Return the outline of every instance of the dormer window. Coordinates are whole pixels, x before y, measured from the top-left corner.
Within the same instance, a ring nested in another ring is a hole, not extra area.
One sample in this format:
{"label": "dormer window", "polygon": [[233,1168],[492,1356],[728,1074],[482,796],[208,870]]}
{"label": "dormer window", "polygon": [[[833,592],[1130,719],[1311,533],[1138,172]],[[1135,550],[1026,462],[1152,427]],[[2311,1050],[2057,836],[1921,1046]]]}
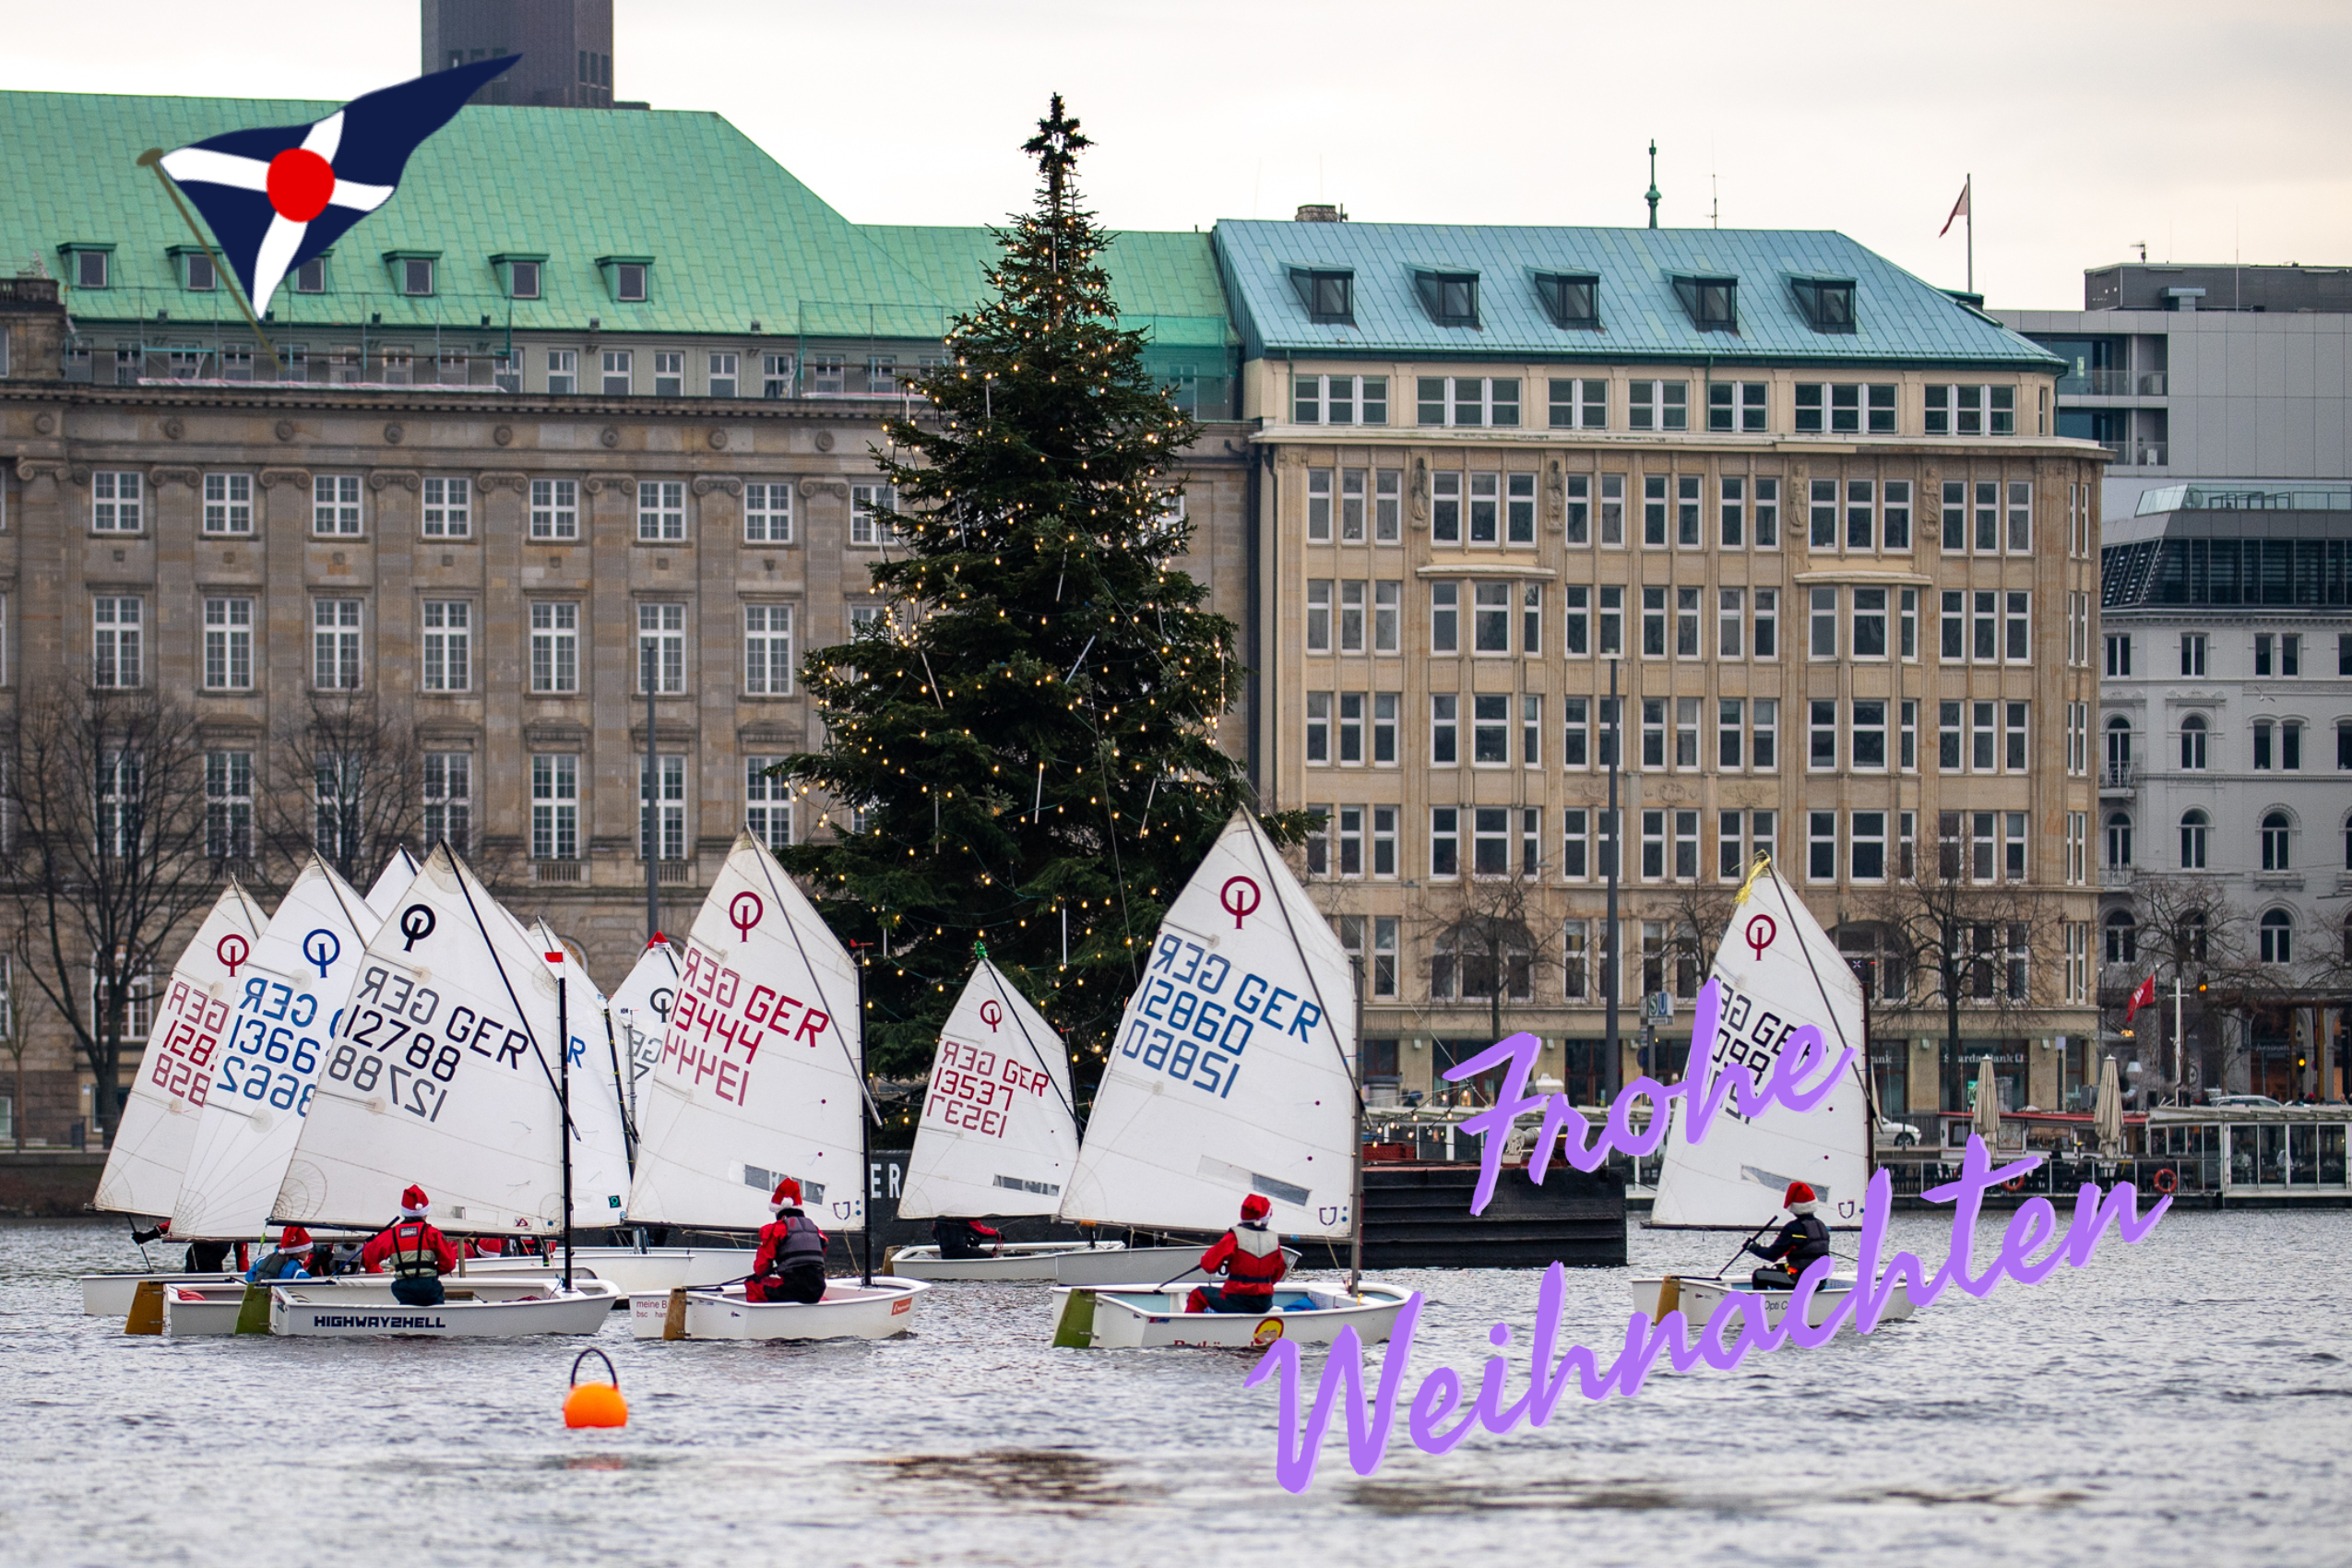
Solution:
{"label": "dormer window", "polygon": [[1416,274],[1417,291],[1431,320],[1441,327],[1479,327],[1478,290],[1479,279],[1476,273],[1421,271]]}
{"label": "dormer window", "polygon": [[1352,293],[1352,271],[1336,269],[1292,269],[1290,276],[1294,289],[1312,323],[1353,326]]}
{"label": "dormer window", "polygon": [[1737,332],[1737,279],[1721,277],[1677,277],[1674,281],[1675,291],[1692,322],[1702,331]]}
{"label": "dormer window", "polygon": [[326,290],[326,260],[322,257],[314,257],[294,269],[291,275],[292,291],[297,293],[313,294],[323,293]]}
{"label": "dormer window", "polygon": [[1792,285],[1799,306],[1815,330],[1825,333],[1852,333],[1857,331],[1854,297],[1855,283],[1849,279],[1796,279]]}
{"label": "dormer window", "polygon": [[649,273],[655,258],[648,255],[608,255],[597,257],[597,264],[603,276],[610,296],[618,303],[643,303],[649,298]]}
{"label": "dormer window", "polygon": [[1538,300],[1554,325],[1562,328],[1598,328],[1598,277],[1590,274],[1538,274],[1535,280]]}
{"label": "dormer window", "polygon": [[183,288],[191,291],[214,291],[218,287],[217,271],[212,257],[198,246],[174,246],[171,250]]}
{"label": "dormer window", "polygon": [[428,297],[435,292],[437,264],[440,253],[436,251],[395,251],[384,253],[383,258],[390,271],[397,292],[409,297]]}
{"label": "dormer window", "polygon": [[111,244],[88,244],[69,242],[58,247],[66,263],[66,274],[73,287],[85,290],[102,290],[111,287],[111,254],[114,246]]}
{"label": "dormer window", "polygon": [[489,257],[508,298],[517,300],[534,300],[541,298],[544,253],[499,253]]}

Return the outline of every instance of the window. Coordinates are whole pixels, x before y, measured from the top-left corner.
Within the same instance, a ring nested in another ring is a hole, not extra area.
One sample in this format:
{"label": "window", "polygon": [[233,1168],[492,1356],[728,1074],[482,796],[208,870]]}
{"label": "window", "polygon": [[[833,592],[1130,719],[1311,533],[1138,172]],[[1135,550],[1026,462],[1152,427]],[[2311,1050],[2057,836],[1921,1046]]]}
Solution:
{"label": "window", "polygon": [[2002,876],[2006,881],[2024,882],[2027,874],[2027,814],[2021,812],[2002,813]]}
{"label": "window", "polygon": [[647,267],[644,263],[621,262],[613,267],[615,298],[627,303],[644,302],[647,296]]}
{"label": "window", "polygon": [[184,287],[191,291],[213,291],[217,287],[216,272],[211,257],[199,252],[191,252],[183,255]]}
{"label": "window", "polygon": [[1970,702],[1971,770],[1980,772],[1994,771],[1997,738],[1994,717],[1996,705],[1989,701]]}
{"label": "window", "polygon": [[2066,738],[2066,772],[2078,776],[2087,771],[2088,703],[2070,702],[2067,706]]}
{"label": "window", "polygon": [[1643,698],[1641,702],[1641,766],[1647,769],[1664,768],[1665,764],[1665,737],[1666,698]]}
{"label": "window", "polygon": [[1330,759],[1331,692],[1313,692],[1306,695],[1304,742],[1304,760],[1311,764],[1327,763]]}
{"label": "window", "polygon": [[[463,478],[427,478],[422,481],[422,534],[433,538],[462,538],[469,535],[470,481]],[[358,530],[355,481],[350,517],[352,533]]]}
{"label": "window", "polygon": [[1755,607],[1752,624],[1752,654],[1757,660],[1776,659],[1776,613],[1777,589],[1760,588],[1754,590]]}
{"label": "window", "polygon": [[1724,771],[1738,771],[1742,766],[1744,699],[1736,698],[1718,699],[1717,731],[1717,766]]}
{"label": "window", "polygon": [[1703,543],[1702,505],[1703,478],[1693,475],[1683,475],[1677,479],[1677,545],[1685,548],[1697,548]]}
{"label": "window", "polygon": [[1883,771],[1887,765],[1887,702],[1878,699],[1856,699],[1851,705],[1851,739],[1852,766],[1858,770]]}
{"label": "window", "polygon": [[1424,271],[1416,274],[1416,291],[1431,322],[1440,326],[1479,326],[1478,275],[1474,273],[1450,273]]}
{"label": "window", "polygon": [[766,770],[780,759],[773,756],[757,755],[745,757],[744,829],[772,850],[780,850],[791,843],[791,807],[790,785],[783,779],[770,778]]}
{"label": "window", "polygon": [[1809,880],[1816,882],[1834,882],[1836,878],[1836,814],[1833,812],[1809,812],[1808,816],[1808,854],[1807,873]]}
{"label": "window", "polygon": [[1363,740],[1365,695],[1360,693],[1338,694],[1338,759],[1342,764],[1360,765],[1364,761]]}
{"label": "window", "polygon": [[1925,434],[1931,435],[2015,434],[2014,386],[1954,386],[1940,385],[1925,388]]}
{"label": "window", "polygon": [[2339,720],[2336,727],[2336,766],[2339,770],[2352,770],[2352,720]]}
{"label": "window", "polygon": [[1341,270],[1293,270],[1290,275],[1294,290],[1313,323],[1352,325],[1352,271]]}
{"label": "window", "polygon": [[650,760],[639,755],[637,768],[640,775],[640,814],[639,858],[678,861],[685,858],[684,756],[676,754],[658,754]]}
{"label": "window", "polygon": [[1309,652],[1329,652],[1331,648],[1331,605],[1333,583],[1331,579],[1309,579],[1306,587],[1305,649]]}
{"label": "window", "polygon": [[1433,653],[1449,654],[1458,652],[1459,583],[1433,581],[1431,586],[1431,649]]}
{"label": "window", "polygon": [[1306,505],[1306,537],[1309,542],[1328,542],[1332,537],[1333,471],[1327,469],[1312,469],[1307,471]]}
{"label": "window", "polygon": [[1374,471],[1373,523],[1375,543],[1398,543],[1401,540],[1402,488],[1402,469],[1383,469]]}
{"label": "window", "polygon": [[1735,588],[1718,589],[1717,620],[1718,624],[1717,650],[1719,659],[1733,659],[1741,657],[1743,610],[1746,590]]}
{"label": "window", "polygon": [[1431,694],[1431,762],[1435,765],[1453,765],[1458,762],[1457,734],[1459,696],[1455,694]]}
{"label": "window", "polygon": [[1668,481],[1665,476],[1653,475],[1645,477],[1643,490],[1643,543],[1645,547],[1663,547],[1667,544]]}
{"label": "window", "polygon": [[1379,766],[1395,766],[1398,760],[1397,742],[1397,726],[1402,694],[1375,692],[1372,695],[1372,762]]}
{"label": "window", "polygon": [[[1372,650],[1378,653],[1397,653],[1400,647],[1401,580],[1378,580],[1372,584],[1373,594],[1372,621]],[[1352,585],[1360,590],[1361,583]]]}
{"label": "window", "polygon": [[314,759],[314,846],[321,856],[331,861],[350,861],[364,852],[363,758],[352,754],[318,754]]}
{"label": "window", "polygon": [[850,544],[873,544],[892,542],[897,537],[893,517],[896,510],[896,494],[893,487],[871,485],[852,485],[851,490],[851,510]]}
{"label": "window", "polygon": [[1506,654],[1510,652],[1511,584],[1507,582],[1481,582],[1474,585],[1473,647],[1478,654]]}
{"label": "window", "polygon": [[1666,813],[1662,810],[1645,810],[1640,814],[1640,861],[1641,875],[1645,880],[1660,881],[1665,879],[1666,827]]}
{"label": "window", "polygon": [[573,540],[579,538],[577,495],[577,481],[569,480],[532,480],[531,484],[530,536],[534,539]]}
{"label": "window", "polygon": [[656,396],[675,398],[683,395],[683,353],[671,351],[658,351],[653,354],[654,367],[654,392]]}
{"label": "window", "polygon": [[544,694],[568,694],[579,691],[578,603],[539,601],[530,606],[531,633],[530,645],[532,692]]}
{"label": "window", "polygon": [[1431,809],[1430,867],[1431,878],[1451,879],[1459,876],[1459,808],[1440,807]]}
{"label": "window", "polygon": [[1398,807],[1384,805],[1371,807],[1372,846],[1372,874],[1378,878],[1393,878],[1397,875],[1396,845]]}
{"label": "window", "polygon": [[1605,585],[1599,588],[1598,639],[1598,651],[1602,656],[1622,655],[1623,647],[1623,604],[1624,588]]}
{"label": "window", "polygon": [[1642,655],[1645,658],[1663,658],[1666,654],[1666,587],[1645,587],[1642,590]]}
{"label": "window", "polygon": [[1629,385],[1629,429],[1672,431],[1688,429],[1687,381],[1635,380]]}
{"label": "window", "polygon": [[510,298],[525,300],[540,298],[540,261],[534,259],[514,259],[506,263]]}
{"label": "window", "polygon": [[250,535],[253,530],[252,481],[251,475],[208,473],[204,476],[203,531],[208,534]]}
{"label": "window", "polygon": [[1562,328],[1593,327],[1598,327],[1598,278],[1591,274],[1538,274],[1534,280],[1538,302],[1554,325]]}
{"label": "window", "polygon": [[1974,880],[1987,882],[1993,880],[1994,861],[1994,828],[1996,814],[1990,812],[1969,813],[1971,830],[1971,875]]}
{"label": "window", "polygon": [[661,695],[679,695],[684,691],[684,647],[683,626],[685,606],[678,603],[640,603],[637,607],[638,644],[638,694],[652,691]]}
{"label": "window", "polygon": [[1993,552],[1997,548],[1998,495],[1999,486],[1992,482],[1978,482],[1974,487],[1975,550],[1981,553]]}
{"label": "window", "polygon": [[320,690],[357,690],[361,683],[362,600],[351,599],[321,599],[314,601],[314,684]]}
{"label": "window", "polygon": [[1584,768],[1589,765],[1591,699],[1581,696],[1567,696],[1562,699],[1562,765],[1568,768]]}
{"label": "window", "polygon": [[809,361],[810,390],[816,395],[840,395],[846,391],[846,359],[841,354],[818,354]]}
{"label": "window", "polygon": [[2180,637],[2180,674],[2187,678],[2203,678],[2206,672],[2207,636],[2203,634],[2183,634]]}
{"label": "window", "polygon": [[733,398],[738,395],[739,374],[739,356],[732,352],[709,352],[707,361],[707,394],[713,398]]}
{"label": "window", "polygon": [[2284,909],[2270,909],[2262,915],[2259,924],[2259,955],[2261,963],[2287,966],[2293,961],[2293,917]]}
{"label": "window", "polygon": [[137,687],[142,683],[143,600],[136,597],[102,596],[93,600],[94,636],[92,685],[109,688]]}
{"label": "window", "polygon": [[792,490],[790,482],[745,482],[743,493],[743,512],[746,542],[780,544],[790,542],[792,531]]}
{"label": "window", "polygon": [[2202,810],[2192,809],[2182,815],[2180,826],[2180,862],[2182,870],[2202,870],[2206,868],[2207,838],[2210,823],[2207,814]]}
{"label": "window", "polygon": [[1918,630],[1919,589],[1906,587],[1898,591],[1899,630],[1898,644],[1900,656],[1906,662],[1916,662],[1918,657]]}
{"label": "window", "polygon": [[1851,814],[1849,835],[1849,867],[1851,880],[1856,883],[1886,881],[1885,842],[1886,838],[1886,814],[1879,811],[1857,811]]}
{"label": "window", "polygon": [[2129,911],[2116,909],[2107,916],[2103,927],[2105,934],[2105,961],[2108,965],[2116,966],[2137,963],[2136,923]]}
{"label": "window", "polygon": [[1911,482],[1907,481],[1888,481],[1883,484],[1883,547],[1889,551],[1909,551],[1911,547]]}
{"label": "window", "polygon": [[492,362],[493,385],[500,392],[519,393],[522,387],[521,359],[517,353],[502,353],[493,356]]}
{"label": "window", "polygon": [[578,859],[578,758],[572,754],[538,754],[531,757],[532,837],[532,858],[540,861],[567,861]]}
{"label": "window", "polygon": [[2067,864],[2067,880],[2070,885],[2080,885],[2087,882],[2087,844],[2088,813],[2071,812],[2066,814],[2065,837]]}
{"label": "window", "polygon": [[2010,481],[2007,487],[2007,551],[2013,553],[2030,553],[2032,547],[2032,487],[2029,481]]}
{"label": "window", "polygon": [[1989,590],[1973,592],[1971,624],[1971,657],[1977,662],[1992,662],[1996,658],[1996,593]]}
{"label": "window", "polygon": [[1541,695],[1523,694],[1519,699],[1522,737],[1522,765],[1530,767],[1539,766],[1541,762]]}
{"label": "window", "polygon": [[570,350],[551,350],[546,351],[547,392],[551,395],[569,395],[576,391],[576,351]]}
{"label": "window", "polygon": [[1701,330],[1738,332],[1735,278],[1679,277],[1674,279],[1675,291],[1693,324]]}
{"label": "window", "polygon": [[[768,353],[762,356],[762,398],[769,400],[783,399],[795,395],[796,358],[790,353]],[[722,395],[714,390],[713,396]]]}
{"label": "window", "polygon": [[1917,738],[1919,705],[1917,699],[1903,699],[1899,705],[1899,723],[1900,736],[1899,766],[1903,772],[1915,772],[1918,766]]}
{"label": "window", "polygon": [[2252,767],[2257,770],[2269,770],[2273,768],[2275,753],[2274,739],[2275,726],[2273,720],[2262,719],[2253,722],[2251,727],[2252,741]]}
{"label": "window", "polygon": [[434,260],[431,258],[410,257],[398,259],[396,263],[402,294],[411,296],[429,296],[434,292]]}
{"label": "window", "polygon": [[1513,378],[1445,377],[1420,377],[1417,383],[1417,422],[1423,426],[1516,427],[1520,422],[1520,382]]}
{"label": "window", "polygon": [[1767,384],[1759,382],[1710,383],[1708,386],[1708,430],[1717,432],[1762,432],[1767,428]]}
{"label": "window", "polygon": [[93,498],[92,529],[96,531],[134,532],[140,531],[143,475],[137,471],[95,471],[90,475]]}
{"label": "window", "polygon": [[1963,731],[1962,725],[1963,705],[1960,701],[1944,700],[1939,702],[1938,766],[1942,771],[1957,772],[1963,767]]}
{"label": "window", "polygon": [[215,860],[246,861],[253,858],[253,756],[249,751],[214,751],[206,754],[207,855]]}
{"label": "window", "polygon": [[1838,487],[1835,480],[1817,479],[1811,481],[1809,496],[1809,544],[1814,550],[1834,550],[1837,547]]}
{"label": "window", "polygon": [[602,350],[600,388],[603,395],[609,397],[624,397],[633,393],[633,351],[624,350]]}
{"label": "window", "polygon": [[1536,536],[1536,475],[1532,473],[1514,473],[1505,476],[1506,486],[1504,529],[1505,541],[1512,545],[1534,545]]}
{"label": "window", "polygon": [[1549,383],[1550,422],[1550,428],[1608,429],[1608,380],[1596,378],[1551,378]]}
{"label": "window", "polygon": [[427,752],[424,756],[422,837],[427,846],[445,841],[461,854],[469,849],[471,754],[464,752]]}
{"label": "window", "polygon": [[1896,386],[1891,384],[1800,384],[1795,386],[1795,430],[1800,434],[1895,434],[1896,430]]}
{"label": "window", "polygon": [[[1834,771],[1836,766],[1836,703],[1833,700],[1814,700],[1808,703],[1810,711],[1808,768],[1816,771]],[[1883,746],[1883,708],[1881,742]]]}
{"label": "window", "polygon": [[108,251],[90,249],[76,249],[69,253],[73,265],[73,286],[78,289],[100,290],[109,288],[110,255]]}
{"label": "window", "polygon": [[[745,605],[745,693],[754,695],[786,696],[792,693],[792,608],[788,605]],[[645,610],[656,607],[640,607],[641,619]]]}
{"label": "window", "polygon": [[2026,767],[2028,724],[2028,704],[2020,700],[2003,703],[2003,769],[2012,772],[2024,772]]}
{"label": "window", "polygon": [[207,598],[204,602],[205,628],[205,687],[213,690],[244,690],[251,688],[253,678],[253,644],[254,601],[248,598]]}
{"label": "window", "polygon": [[1475,766],[1503,766],[1508,763],[1508,736],[1511,699],[1509,694],[1474,694],[1472,700],[1473,715],[1472,760]]}
{"label": "window", "polygon": [[2260,826],[2261,869],[2265,872],[2286,872],[2291,869],[2289,819],[2284,812],[2273,811],[2263,815]]}
{"label": "window", "polygon": [[1384,425],[1387,423],[1388,378],[1384,375],[1360,376],[1298,374],[1293,376],[1293,421],[1299,423],[1353,425]]}
{"label": "window", "polygon": [[670,541],[683,540],[683,505],[684,484],[680,481],[639,481],[636,485],[637,537],[640,541]]}
{"label": "window", "polygon": [[1701,588],[1694,587],[1680,587],[1675,589],[1676,600],[1676,657],[1689,659],[1701,657]]}
{"label": "window", "polygon": [[1815,659],[1835,659],[1837,656],[1837,591],[1835,588],[1819,587],[1810,589],[1811,618],[1810,656]]}
{"label": "window", "polygon": [[470,662],[470,603],[467,601],[427,601],[422,604],[422,689],[428,692],[463,692],[469,688]]}
{"label": "window", "polygon": [[1857,588],[1852,590],[1852,650],[1854,659],[1882,660],[1887,658],[1887,590],[1881,588]]}
{"label": "window", "polygon": [[1510,875],[1510,840],[1512,811],[1503,808],[1479,807],[1473,810],[1473,874],[1481,878]]}
{"label": "window", "polygon": [[1778,480],[1775,478],[1757,478],[1754,481],[1753,529],[1755,545],[1761,549],[1778,549],[1777,527],[1778,512]]}
{"label": "window", "polygon": [[1757,698],[1752,703],[1753,715],[1751,734],[1752,766],[1757,772],[1769,772],[1776,769],[1776,732],[1777,699]]}
{"label": "window", "polygon": [[2202,716],[2189,715],[2183,719],[2180,732],[2180,766],[2183,770],[2200,771],[2207,768],[2207,723]]}
{"label": "window", "polygon": [[1791,286],[1800,307],[1816,331],[1826,333],[1850,333],[1856,330],[1854,280],[1795,279]]}

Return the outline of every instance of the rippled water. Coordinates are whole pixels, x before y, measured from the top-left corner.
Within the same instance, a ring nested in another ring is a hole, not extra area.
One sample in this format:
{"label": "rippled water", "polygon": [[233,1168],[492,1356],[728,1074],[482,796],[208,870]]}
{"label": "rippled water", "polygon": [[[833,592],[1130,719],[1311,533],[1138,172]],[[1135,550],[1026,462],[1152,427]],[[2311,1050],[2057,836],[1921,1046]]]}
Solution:
{"label": "rippled water", "polygon": [[[115,1225],[19,1222],[0,1227],[0,1558],[12,1564],[214,1562],[275,1553],[423,1562],[937,1563],[1442,1562],[1490,1549],[1568,1562],[1811,1562],[1837,1550],[1903,1563],[2340,1562],[2352,1553],[2334,1515],[2352,1440],[2352,1386],[2344,1316],[2352,1214],[2173,1215],[2136,1248],[2108,1241],[2090,1268],[1975,1301],[1956,1295],[1871,1339],[1756,1358],[1733,1373],[1656,1374],[1638,1399],[1591,1406],[1571,1397],[1543,1431],[1474,1438],[1441,1460],[1399,1446],[1373,1479],[1356,1478],[1335,1441],[1313,1491],[1295,1498],[1275,1485],[1272,1390],[1244,1391],[1245,1354],[1051,1350],[1047,1291],[973,1285],[933,1289],[906,1340],[814,1346],[635,1343],[618,1317],[594,1341],[616,1361],[634,1420],[625,1431],[567,1432],[557,1412],[576,1340],[339,1342],[125,1337],[119,1321],[80,1317],[76,1273],[138,1262]],[[1415,1365],[1476,1372],[1497,1315],[1526,1330],[1535,1274],[1407,1270],[1391,1276],[1430,1294]],[[1586,1344],[1622,1338],[1625,1271],[1571,1272],[1567,1327]],[[1715,1265],[1735,1239],[1634,1232],[1636,1267]],[[1899,1220],[1895,1241],[1940,1264],[1947,1227],[1927,1215]]]}

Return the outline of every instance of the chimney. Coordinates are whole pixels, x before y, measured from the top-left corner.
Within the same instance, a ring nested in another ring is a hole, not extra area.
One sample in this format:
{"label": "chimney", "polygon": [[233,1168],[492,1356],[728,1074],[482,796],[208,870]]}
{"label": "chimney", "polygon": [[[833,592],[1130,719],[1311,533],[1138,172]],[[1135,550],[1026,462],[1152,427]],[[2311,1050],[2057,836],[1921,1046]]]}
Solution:
{"label": "chimney", "polygon": [[1348,222],[1348,217],[1343,205],[1316,203],[1301,205],[1297,208],[1294,220],[1300,222]]}

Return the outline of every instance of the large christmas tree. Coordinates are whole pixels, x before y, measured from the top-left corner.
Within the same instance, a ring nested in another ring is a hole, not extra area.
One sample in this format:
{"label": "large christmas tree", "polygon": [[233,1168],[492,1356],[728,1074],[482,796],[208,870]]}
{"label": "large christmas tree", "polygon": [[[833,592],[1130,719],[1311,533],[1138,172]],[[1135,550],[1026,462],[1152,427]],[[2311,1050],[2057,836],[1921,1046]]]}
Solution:
{"label": "large christmas tree", "polygon": [[[825,750],[787,757],[778,772],[841,803],[827,826],[786,853],[846,941],[869,944],[867,1039],[875,1071],[921,1075],[980,942],[1070,1039],[1081,1072],[1100,1059],[1166,906],[1250,788],[1216,734],[1246,674],[1233,656],[1233,623],[1206,610],[1207,588],[1172,564],[1190,538],[1168,469],[1199,431],[1144,370],[1144,333],[1120,330],[1102,255],[1111,241],[1079,203],[1072,172],[1087,140],[1057,95],[1026,148],[1042,173],[1034,208],[1001,233],[992,299],[952,326],[949,362],[914,380],[930,410],[888,427],[893,450],[877,457],[897,497],[889,550],[872,576],[890,612],[851,643],[811,652],[804,677],[826,729]],[[1266,820],[1279,839],[1297,838],[1306,824],[1296,815]]]}

